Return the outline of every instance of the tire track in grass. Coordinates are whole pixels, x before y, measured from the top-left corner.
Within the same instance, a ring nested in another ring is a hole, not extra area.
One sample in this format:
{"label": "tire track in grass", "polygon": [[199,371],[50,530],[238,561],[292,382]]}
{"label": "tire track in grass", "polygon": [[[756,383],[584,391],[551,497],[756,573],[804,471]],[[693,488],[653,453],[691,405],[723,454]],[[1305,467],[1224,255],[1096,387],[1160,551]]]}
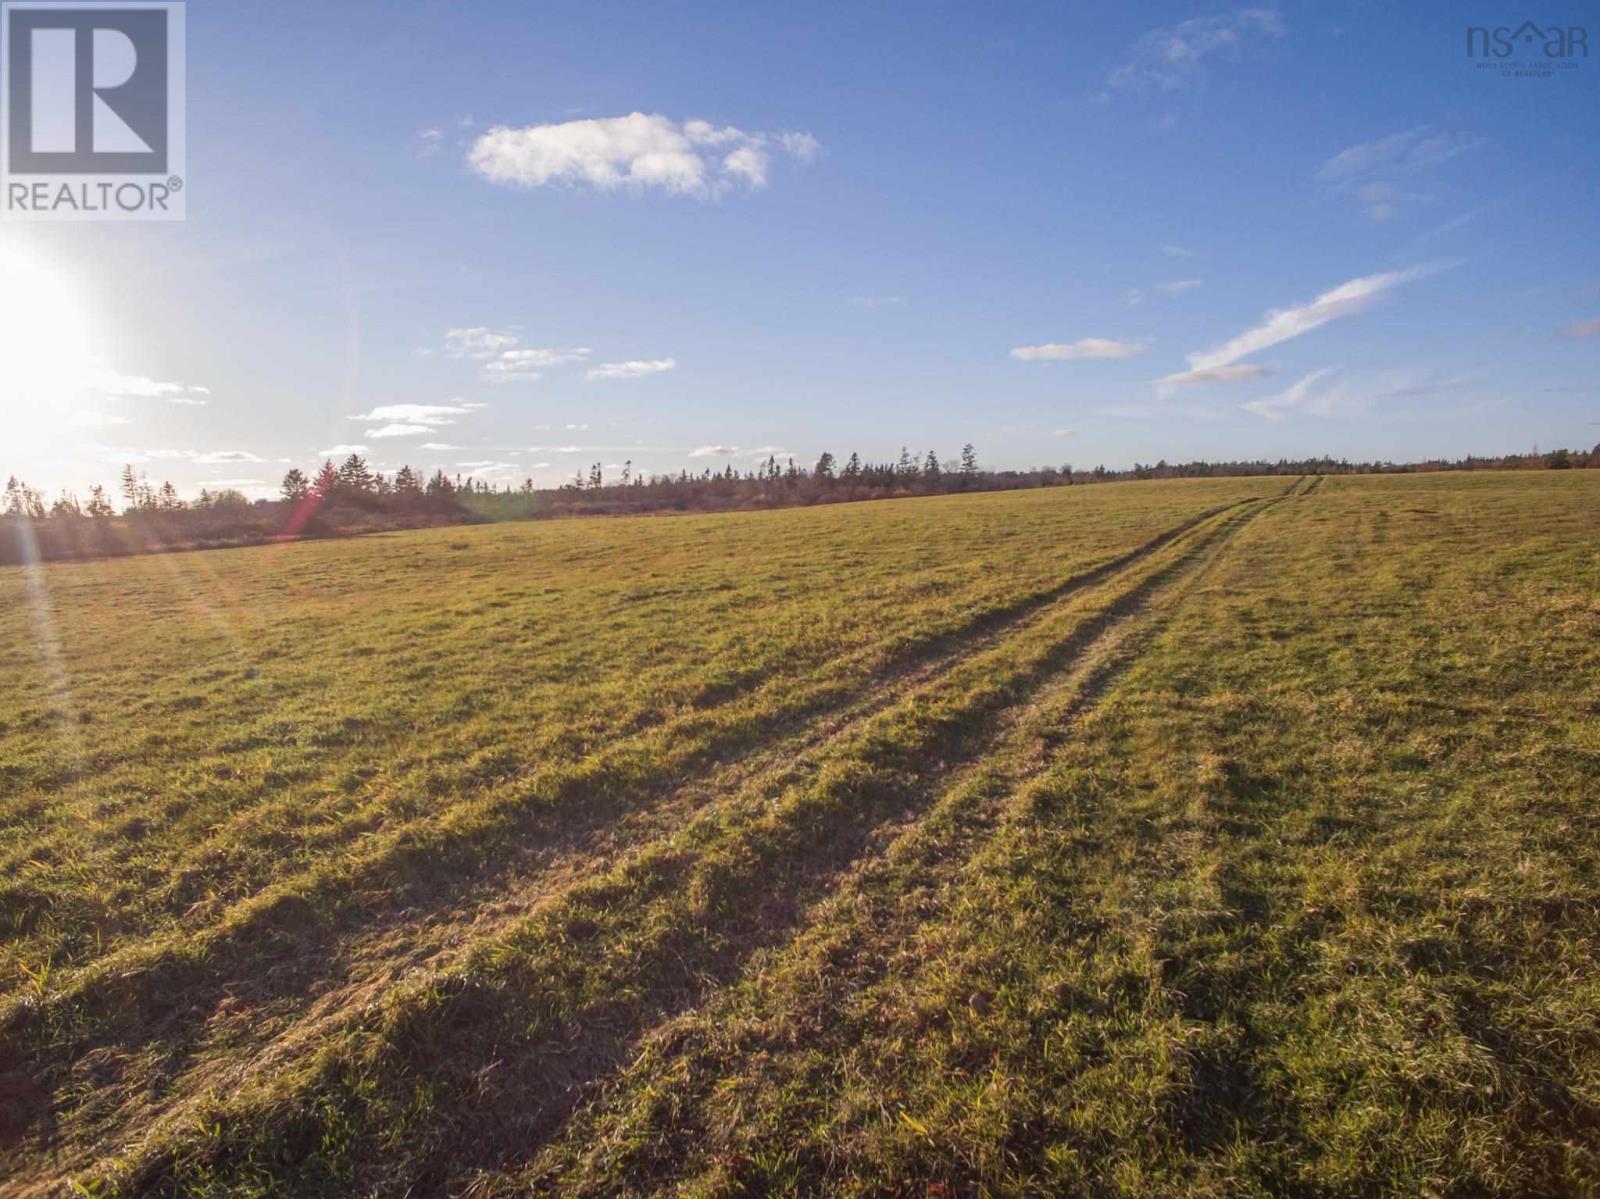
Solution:
{"label": "tire track in grass", "polygon": [[[454,812],[436,827],[400,827],[362,861],[339,863],[282,881],[226,910],[212,925],[132,945],[67,976],[45,1003],[13,999],[0,1014],[0,1051],[59,1063],[92,1041],[137,1043],[171,1035],[206,1019],[223,1001],[270,1001],[327,978],[352,931],[371,943],[375,924],[387,933],[410,928],[414,911],[451,907],[471,911],[494,895],[511,871],[538,872],[592,845],[598,855],[615,850],[608,835],[617,821],[659,812],[666,821],[715,792],[753,777],[894,702],[894,689],[919,686],[977,648],[1037,618],[1052,605],[1131,567],[1208,521],[1255,500],[1247,499],[1203,511],[1131,549],[1066,580],[971,617],[958,626],[889,650],[886,662],[858,680],[803,687],[798,700],[728,730],[704,731],[714,715],[700,712],[644,737],[617,744],[567,776],[537,778],[499,793],[465,821]],[[664,758],[666,768],[639,778],[640,760]],[[174,995],[186,1006],[174,1011]]]}
{"label": "tire track in grass", "polygon": [[[809,903],[932,799],[928,792],[951,763],[981,758],[1007,716],[1241,519],[1237,512],[1198,534],[1127,587],[1109,586],[1104,606],[1075,605],[1042,621],[1038,640],[1007,639],[854,728],[809,781],[773,798],[758,793],[705,812],[671,836],[637,850],[605,874],[558,894],[518,927],[473,947],[461,968],[398,987],[293,1079],[264,1084],[231,1105],[201,1105],[168,1125],[151,1143],[160,1146],[133,1175],[134,1190],[161,1192],[196,1167],[276,1171],[295,1186],[310,1185],[320,1170],[335,1187],[354,1181],[344,1175],[405,1159],[408,1180],[432,1190],[463,1166],[461,1145],[474,1142],[485,1160],[551,1130],[584,1085],[608,1071],[641,1030],[736,975],[752,951],[785,937]],[[316,1149],[335,1126],[352,1146],[352,1156],[334,1163]],[[199,1141],[179,1127],[188,1121],[218,1132]],[[262,1158],[267,1145],[289,1144],[288,1157]],[[387,1137],[390,1153],[365,1158]]]}
{"label": "tire track in grass", "polygon": [[[646,1190],[660,1186],[707,1149],[712,1130],[695,1122],[695,1113],[729,1078],[746,1077],[748,1044],[730,1048],[724,1034],[729,1026],[804,1029],[803,1039],[788,1047],[813,1058],[829,1046],[841,1061],[852,1033],[840,1005],[874,985],[901,961],[913,959],[917,929],[948,914],[955,888],[980,851],[994,851],[997,833],[1029,817],[1035,782],[1048,767],[1054,746],[1071,737],[1076,723],[1163,632],[1175,604],[1204,576],[1244,526],[1280,501],[1274,499],[1234,524],[1176,578],[1145,594],[1093,637],[1067,673],[1039,694],[987,756],[965,769],[924,816],[907,822],[882,854],[861,862],[809,911],[794,939],[759,956],[738,982],[711,995],[700,1007],[666,1018],[630,1045],[625,1067],[588,1089],[585,1103],[545,1142],[527,1166],[471,1178],[465,1189],[476,1195],[613,1192],[630,1181]],[[740,1190],[740,1180],[718,1176],[705,1191]],[[762,1057],[786,1051],[769,1043]],[[972,1003],[986,1004],[990,997],[975,993]]]}
{"label": "tire track in grass", "polygon": [[[215,1082],[219,1071],[198,1060],[206,1047],[200,1040],[214,1035],[206,1023],[218,998],[234,1009],[223,1026],[247,1030],[222,1047],[226,1075],[235,1076],[235,1059],[269,1069],[317,1039],[325,1029],[348,1022],[350,1010],[368,1006],[402,975],[425,966],[437,970],[498,924],[504,924],[538,898],[604,866],[621,846],[658,836],[697,807],[717,799],[718,783],[733,788],[740,773],[736,768],[683,787],[675,802],[655,811],[635,813],[625,818],[632,826],[622,837],[614,827],[604,828],[593,844],[528,875],[530,894],[509,899],[503,890],[492,892],[496,910],[490,919],[481,919],[485,895],[472,895],[442,922],[446,933],[421,928],[415,923],[387,926],[373,934],[358,934],[354,944],[332,947],[347,954],[337,967],[319,961],[318,981],[333,982],[317,995],[307,995],[288,1015],[281,1015],[267,1002],[239,1006],[231,995],[209,996],[153,1031],[150,1040],[161,1036],[161,1060],[170,1075],[187,1073],[190,1077],[164,1078],[162,1087],[142,1087],[116,1110],[85,1116],[86,1134],[76,1139],[102,1145],[124,1139],[120,1132],[158,1119],[175,1094]],[[901,699],[898,691],[881,688],[862,702],[801,732],[799,739],[762,756],[777,761],[747,776],[745,785],[777,789],[816,764],[813,760],[832,742]],[[1191,519],[1126,554],[1052,589],[1070,594],[1140,562],[1198,526],[1242,505],[1230,504]],[[1037,609],[997,626],[982,642],[965,641],[955,653],[900,673],[900,689],[927,686],[978,645],[989,644],[1046,615]],[[104,1107],[114,1107],[111,1088],[100,1087]],[[187,1028],[190,1041],[176,1046]],[[294,985],[305,991],[303,977]],[[363,959],[353,969],[349,959]]]}

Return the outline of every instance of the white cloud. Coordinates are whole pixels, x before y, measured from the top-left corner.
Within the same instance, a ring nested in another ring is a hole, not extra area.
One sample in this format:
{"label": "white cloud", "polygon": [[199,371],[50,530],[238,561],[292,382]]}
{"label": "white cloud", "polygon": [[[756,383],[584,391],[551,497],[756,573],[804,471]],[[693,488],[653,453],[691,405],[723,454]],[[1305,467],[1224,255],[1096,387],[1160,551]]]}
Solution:
{"label": "white cloud", "polygon": [[1188,89],[1205,79],[1207,59],[1239,60],[1250,44],[1261,39],[1282,37],[1286,31],[1282,18],[1275,11],[1253,8],[1225,14],[1195,18],[1149,31],[1136,42],[1127,61],[1113,70],[1107,78],[1106,91],[1095,98],[1103,102],[1112,92],[1169,93]]}
{"label": "white cloud", "polygon": [[748,457],[755,459],[764,459],[769,457],[782,458],[792,456],[793,452],[784,447],[770,445],[756,448],[748,453]]}
{"label": "white cloud", "polygon": [[507,382],[537,380],[545,368],[583,360],[592,352],[584,346],[564,349],[536,348],[519,348],[520,337],[513,332],[481,326],[450,328],[445,334],[445,351],[451,357],[468,359],[481,363],[481,377],[488,382]]}
{"label": "white cloud", "polygon": [[1071,344],[1049,343],[1040,345],[1015,347],[1010,351],[1011,357],[1025,361],[1101,359],[1127,358],[1143,353],[1146,347],[1138,343],[1108,339],[1085,337]]}
{"label": "white cloud", "polygon": [[730,457],[738,454],[738,447],[729,445],[704,445],[691,451],[690,456],[695,458],[714,457]]}
{"label": "white cloud", "polygon": [[1402,204],[1426,201],[1432,197],[1397,186],[1394,179],[1415,180],[1430,169],[1483,145],[1482,139],[1469,134],[1438,132],[1423,126],[1375,140],[1350,146],[1323,162],[1317,172],[1318,180],[1356,199],[1369,219],[1379,223],[1388,221],[1398,213]]}
{"label": "white cloud", "polygon": [[1318,170],[1318,178],[1330,182],[1368,175],[1376,171],[1408,171],[1429,168],[1471,151],[1482,144],[1482,139],[1472,135],[1457,133],[1440,133],[1423,126],[1383,138],[1350,146],[1325,161]]}
{"label": "white cloud", "polygon": [[193,454],[190,460],[198,464],[213,465],[217,464],[246,463],[253,464],[262,463],[268,460],[248,451],[213,451]]}
{"label": "white cloud", "polygon": [[820,144],[807,132],[786,132],[770,135],[692,119],[681,123],[661,115],[635,112],[626,116],[580,120],[515,128],[498,125],[476,139],[467,158],[473,169],[491,182],[533,187],[558,184],[587,186],[599,191],[660,189],[670,194],[708,197],[739,186],[754,191],[766,186],[772,145],[803,162],[815,158]]}
{"label": "white cloud", "polygon": [[868,310],[874,310],[905,305],[906,301],[902,297],[891,295],[881,296],[861,295],[850,297],[846,302],[852,307]]}
{"label": "white cloud", "polygon": [[1161,248],[1161,252],[1170,257],[1185,259],[1193,257],[1193,252],[1183,247],[1175,245],[1166,245]]}
{"label": "white cloud", "polygon": [[441,148],[443,137],[442,131],[436,128],[424,128],[416,133],[415,150],[417,157],[421,158],[430,157],[437,154]]}
{"label": "white cloud", "polygon": [[410,436],[425,434],[433,431],[434,425],[425,425],[398,423],[391,423],[379,427],[366,429],[365,434],[370,439],[380,439]]}
{"label": "white cloud", "polygon": [[1216,348],[1187,355],[1189,370],[1158,379],[1159,384],[1232,381],[1257,377],[1264,372],[1258,367],[1238,363],[1239,359],[1307,333],[1331,321],[1368,310],[1393,288],[1432,273],[1438,267],[1426,266],[1356,278],[1325,292],[1306,304],[1268,312],[1261,323]]}
{"label": "white cloud", "polygon": [[821,151],[820,142],[811,133],[802,131],[778,132],[776,139],[786,152],[799,161],[804,162],[813,161]]}
{"label": "white cloud", "polygon": [[423,450],[434,451],[446,451],[458,449],[459,447],[449,443],[431,442],[420,443],[418,448]]}
{"label": "white cloud", "polygon": [[585,377],[589,380],[605,380],[630,379],[672,370],[678,363],[671,357],[657,360],[636,360],[603,364],[587,371]]}
{"label": "white cloud", "polygon": [[1202,383],[1242,381],[1262,377],[1268,373],[1264,368],[1251,364],[1217,366],[1203,369],[1193,369],[1168,375],[1156,380],[1158,385],[1169,386]]}
{"label": "white cloud", "polygon": [[500,383],[540,379],[545,368],[583,360],[592,352],[583,346],[563,350],[549,349],[517,349],[503,351],[482,366],[482,376],[486,381]]}
{"label": "white cloud", "polygon": [[1153,285],[1153,289],[1167,296],[1177,295],[1203,286],[1203,280],[1198,278],[1158,282]]}
{"label": "white cloud", "polygon": [[1240,408],[1270,420],[1282,420],[1286,411],[1304,406],[1314,383],[1331,373],[1333,368],[1324,368],[1307,374],[1277,395],[1242,403]]}
{"label": "white cloud", "polygon": [[519,339],[514,333],[495,330],[482,326],[450,328],[444,334],[447,353],[454,357],[489,358],[504,350],[514,347]]}
{"label": "white cloud", "polygon": [[1294,414],[1309,414],[1326,418],[1354,415],[1366,411],[1379,401],[1424,400],[1441,396],[1452,397],[1474,384],[1471,378],[1461,376],[1440,378],[1412,367],[1400,367],[1354,376],[1345,375],[1324,384],[1329,375],[1335,375],[1335,368],[1325,368],[1306,375],[1278,394],[1241,404],[1242,409],[1269,420],[1277,421]]}
{"label": "white cloud", "polygon": [[[426,432],[428,428],[453,424],[458,417],[470,414],[485,407],[484,403],[453,400],[445,404],[393,404],[374,407],[370,412],[355,415],[350,419],[364,421],[391,422],[396,425],[423,426],[415,431]],[[389,436],[399,435],[390,432]]]}
{"label": "white cloud", "polygon": [[722,169],[728,174],[742,179],[753,189],[761,189],[767,185],[767,157],[764,152],[749,146],[742,146],[728,154],[722,161]]}
{"label": "white cloud", "polygon": [[1050,431],[1049,435],[1053,438],[1061,438],[1070,437],[1076,435],[1076,430],[1071,428],[1058,428]]}
{"label": "white cloud", "polygon": [[180,383],[158,381],[141,375],[129,375],[102,369],[92,369],[86,381],[88,389],[110,398],[121,399],[157,399],[173,404],[199,406],[208,404],[211,394],[208,388]]}
{"label": "white cloud", "polygon": [[329,448],[317,451],[317,456],[326,458],[346,456],[353,454],[365,454],[370,451],[365,444],[340,444]]}

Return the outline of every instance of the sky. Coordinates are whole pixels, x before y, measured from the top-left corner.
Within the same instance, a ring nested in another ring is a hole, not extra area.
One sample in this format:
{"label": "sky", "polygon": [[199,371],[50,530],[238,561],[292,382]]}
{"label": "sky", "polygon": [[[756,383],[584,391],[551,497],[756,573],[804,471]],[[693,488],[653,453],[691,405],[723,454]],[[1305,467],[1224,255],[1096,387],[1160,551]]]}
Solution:
{"label": "sky", "polygon": [[551,486],[594,462],[650,473],[835,455],[955,454],[970,441],[987,467],[1322,455],[1395,461],[1600,443],[1600,57],[1544,77],[1515,77],[1467,59],[1466,24],[1585,26],[1600,52],[1600,15],[1579,5],[1302,3],[1260,8],[1166,4],[469,4],[200,0],[188,6],[188,220],[171,223],[0,223],[0,467],[49,493],[113,482],[125,461],[191,495],[204,486],[272,495],[284,470],[359,451],[373,463]]}

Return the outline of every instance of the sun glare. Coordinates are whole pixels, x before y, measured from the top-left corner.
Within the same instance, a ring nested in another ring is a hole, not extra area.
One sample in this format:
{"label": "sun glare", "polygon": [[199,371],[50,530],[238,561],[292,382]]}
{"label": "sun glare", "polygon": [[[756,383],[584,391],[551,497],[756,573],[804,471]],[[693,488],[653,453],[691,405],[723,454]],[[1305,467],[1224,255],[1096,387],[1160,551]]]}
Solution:
{"label": "sun glare", "polygon": [[35,441],[70,430],[83,412],[84,395],[91,373],[92,338],[88,310],[69,278],[40,259],[12,248],[0,247],[0,416],[7,441]]}

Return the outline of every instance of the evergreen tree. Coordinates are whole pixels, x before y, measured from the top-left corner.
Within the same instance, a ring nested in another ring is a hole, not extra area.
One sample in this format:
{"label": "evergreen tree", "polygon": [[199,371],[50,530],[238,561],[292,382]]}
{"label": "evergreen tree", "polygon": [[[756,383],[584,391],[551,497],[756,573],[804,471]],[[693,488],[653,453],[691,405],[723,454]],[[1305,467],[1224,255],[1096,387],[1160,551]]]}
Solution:
{"label": "evergreen tree", "polygon": [[305,499],[311,489],[311,483],[299,468],[292,468],[284,474],[281,486],[282,499],[290,503],[297,503]]}
{"label": "evergreen tree", "polygon": [[373,493],[375,489],[373,474],[365,461],[357,453],[351,453],[337,471],[337,486],[341,493],[347,498],[358,498]]}
{"label": "evergreen tree", "polygon": [[819,458],[813,470],[813,477],[820,482],[832,482],[835,477],[835,460],[831,452],[824,451]]}
{"label": "evergreen tree", "polygon": [[324,502],[330,502],[337,497],[339,489],[339,475],[331,460],[327,460],[319,470],[312,484],[312,494]]}
{"label": "evergreen tree", "polygon": [[402,466],[394,477],[393,488],[394,494],[402,499],[413,499],[420,498],[423,493],[423,483],[421,477],[408,464]]}

